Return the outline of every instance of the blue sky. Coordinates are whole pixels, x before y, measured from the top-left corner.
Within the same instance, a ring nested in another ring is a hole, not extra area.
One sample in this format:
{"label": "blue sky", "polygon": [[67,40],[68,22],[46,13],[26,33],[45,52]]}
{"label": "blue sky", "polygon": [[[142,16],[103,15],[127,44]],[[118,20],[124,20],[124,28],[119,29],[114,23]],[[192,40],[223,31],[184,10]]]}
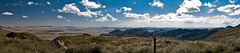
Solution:
{"label": "blue sky", "polygon": [[240,10],[240,0],[20,0],[2,0],[0,3],[0,25],[7,26],[23,26],[38,25],[36,26],[42,25],[65,26],[89,27],[178,27],[182,28],[195,27],[224,27],[229,25],[234,26],[240,24],[240,18],[239,20]]}

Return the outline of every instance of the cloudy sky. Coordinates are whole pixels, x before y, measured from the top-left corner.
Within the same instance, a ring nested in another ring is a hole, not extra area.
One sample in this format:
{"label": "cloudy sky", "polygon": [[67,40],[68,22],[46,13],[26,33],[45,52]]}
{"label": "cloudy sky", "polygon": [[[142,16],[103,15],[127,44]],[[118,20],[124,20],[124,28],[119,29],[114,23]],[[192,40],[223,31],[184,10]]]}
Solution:
{"label": "cloudy sky", "polygon": [[240,0],[1,0],[0,5],[0,25],[7,26],[13,26],[38,25],[36,26],[42,25],[65,26],[91,27],[180,27],[184,28],[193,27],[224,27],[229,25],[234,26],[240,24]]}

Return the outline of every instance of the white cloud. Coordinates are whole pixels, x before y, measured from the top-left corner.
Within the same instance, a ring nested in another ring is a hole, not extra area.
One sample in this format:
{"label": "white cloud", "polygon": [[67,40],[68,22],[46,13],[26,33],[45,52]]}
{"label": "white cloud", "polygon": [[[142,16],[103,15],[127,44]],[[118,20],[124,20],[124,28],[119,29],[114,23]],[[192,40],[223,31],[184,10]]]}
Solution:
{"label": "white cloud", "polygon": [[51,3],[49,2],[45,2],[49,5],[51,5]]}
{"label": "white cloud", "polygon": [[148,13],[141,14],[131,13],[122,13],[126,16],[124,17],[137,18],[149,18],[150,16],[150,14]]}
{"label": "white cloud", "polygon": [[79,16],[90,17],[101,15],[102,14],[98,14],[102,12],[93,12],[88,9],[86,10],[88,11],[80,11],[80,10],[77,6],[76,7],[74,3],[71,4],[66,4],[62,9],[58,9],[59,12],[70,13],[71,13],[75,14]]}
{"label": "white cloud", "polygon": [[102,5],[102,8],[106,8],[105,4],[103,7]]}
{"label": "white cloud", "polygon": [[27,4],[29,5],[33,5],[35,3],[33,2],[28,2]]}
{"label": "white cloud", "polygon": [[[153,16],[151,21],[155,21],[166,22],[173,22],[188,23],[196,23],[197,25],[197,23],[212,24],[220,24],[231,23],[235,23],[233,21],[236,19],[229,18],[226,16],[222,15],[216,16],[202,17],[196,17],[192,15],[187,15],[177,16],[177,14],[173,13],[168,13],[170,14],[161,15]],[[240,21],[239,19],[238,21]]]}
{"label": "white cloud", "polygon": [[215,9],[210,9],[209,8],[208,13],[212,13]]}
{"label": "white cloud", "polygon": [[116,13],[120,13],[121,11],[121,9],[116,9],[116,11],[115,9]]}
{"label": "white cloud", "polygon": [[132,11],[132,8],[126,7],[122,7],[123,11],[127,12]]}
{"label": "white cloud", "polygon": [[70,4],[66,4],[63,8],[58,10],[59,12],[72,13],[79,13],[80,11],[80,9],[76,7],[74,3]]}
{"label": "white cloud", "polygon": [[70,22],[72,21],[68,19],[65,21]]}
{"label": "white cloud", "polygon": [[216,9],[212,8],[217,6],[215,5],[214,5],[208,2],[209,3],[204,3],[203,6],[205,6],[209,8],[208,11],[208,13],[211,13]]}
{"label": "white cloud", "polygon": [[107,15],[102,17],[98,19],[95,19],[96,22],[103,22],[114,21],[118,21],[118,19],[113,17],[112,15],[108,14]]}
{"label": "white cloud", "polygon": [[67,22],[71,22],[71,20],[60,15],[57,15],[57,18],[63,20]]}
{"label": "white cloud", "polygon": [[[127,19],[125,20],[125,24],[127,25],[138,26],[142,26],[144,27],[149,26],[154,27],[152,26],[161,27],[223,27],[227,26],[232,25],[232,26],[237,25],[240,23],[240,19],[232,18],[222,15],[213,16],[201,17],[197,17],[192,15],[182,14],[181,16],[177,16],[179,15],[175,13],[162,14],[162,15],[149,16],[148,13],[143,14],[127,13],[129,14],[124,13],[126,14],[125,17],[132,17],[134,18]],[[144,25],[141,25],[142,23]],[[141,24],[139,24],[140,22]]]}
{"label": "white cloud", "polygon": [[237,1],[235,0],[229,0],[230,3],[235,3]]}
{"label": "white cloud", "polygon": [[57,15],[58,20],[59,19],[63,19],[64,17],[60,15]]}
{"label": "white cloud", "polygon": [[233,16],[234,15],[240,15],[240,5],[235,5],[229,4],[231,5],[220,6],[222,7],[217,8],[217,10],[228,14],[229,15]]}
{"label": "white cloud", "polygon": [[30,2],[26,3],[29,5],[38,5],[38,3]]}
{"label": "white cloud", "polygon": [[115,9],[116,13],[119,13],[123,11],[125,12],[129,12],[133,10],[132,8],[128,7],[123,7],[119,9]]}
{"label": "white cloud", "polygon": [[29,16],[23,15],[22,14],[22,18],[27,19],[28,17]]}
{"label": "white cloud", "polygon": [[82,0],[82,2],[81,3],[88,8],[93,8],[94,9],[101,8],[101,4],[98,4],[95,2],[87,0]]}
{"label": "white cloud", "polygon": [[128,19],[133,19],[134,22],[149,22],[150,20],[150,14],[148,13],[141,14],[131,13],[124,13],[125,17],[128,17]]}
{"label": "white cloud", "polygon": [[149,3],[149,5],[158,7],[163,8],[164,4],[159,1],[155,0],[152,2],[154,3]]}
{"label": "white cloud", "polygon": [[4,12],[0,15],[5,15],[9,16],[14,15],[13,13],[9,12]]}
{"label": "white cloud", "polygon": [[217,6],[215,5],[214,5],[208,2],[209,3],[204,3],[203,6],[206,6],[210,8],[215,7]]}
{"label": "white cloud", "polygon": [[180,8],[176,10],[178,14],[189,13],[195,12],[199,12],[200,10],[200,8],[198,7],[202,6],[202,4],[200,0],[184,0],[184,1],[180,6]]}
{"label": "white cloud", "polygon": [[98,13],[90,11],[91,10],[88,10],[84,12],[78,12],[77,14],[78,16],[91,17],[98,15]]}

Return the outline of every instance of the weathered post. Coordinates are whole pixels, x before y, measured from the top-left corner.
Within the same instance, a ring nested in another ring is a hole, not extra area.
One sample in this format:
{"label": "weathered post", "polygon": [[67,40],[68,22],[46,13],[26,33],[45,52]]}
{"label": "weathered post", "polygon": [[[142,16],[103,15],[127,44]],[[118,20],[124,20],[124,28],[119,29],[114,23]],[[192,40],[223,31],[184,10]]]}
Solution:
{"label": "weathered post", "polygon": [[154,36],[154,53],[156,53],[156,36]]}

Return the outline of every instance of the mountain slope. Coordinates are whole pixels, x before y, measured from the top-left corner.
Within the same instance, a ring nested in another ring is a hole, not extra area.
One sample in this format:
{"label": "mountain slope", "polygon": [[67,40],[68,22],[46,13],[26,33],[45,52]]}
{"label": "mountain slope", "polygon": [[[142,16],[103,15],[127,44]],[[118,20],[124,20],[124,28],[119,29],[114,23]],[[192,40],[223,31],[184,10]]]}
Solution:
{"label": "mountain slope", "polygon": [[117,29],[112,31],[105,35],[112,36],[122,36],[128,37],[132,36],[130,37],[135,36],[145,37],[152,36],[152,34],[147,30],[143,28],[136,28],[132,29],[128,29],[124,31],[119,30]]}
{"label": "mountain slope", "polygon": [[209,37],[208,36],[207,40],[216,41],[221,41],[227,39],[239,39],[240,37],[240,25],[239,25],[235,27],[219,28],[219,31],[213,34]]}
{"label": "mountain slope", "polygon": [[213,34],[205,40],[209,41],[218,42],[228,45],[229,45],[235,48],[232,48],[236,51],[240,51],[240,26],[237,26],[233,28],[223,28],[219,31]]}
{"label": "mountain slope", "polygon": [[219,31],[216,29],[209,29],[211,30],[207,29],[177,29],[175,30],[169,31],[158,33],[154,32],[156,33],[152,33],[154,34],[164,36],[177,38],[181,39],[192,40],[197,40],[204,39],[208,37],[215,32]]}
{"label": "mountain slope", "polygon": [[[217,30],[219,29],[183,29],[167,30],[150,30],[143,28],[135,28],[133,29],[128,29],[124,31],[122,30],[114,30],[104,35],[113,36],[126,36],[131,37],[135,36],[144,37],[159,36],[166,37],[171,37],[180,39],[191,40],[199,40],[204,39],[208,37],[215,32],[219,31]],[[152,31],[154,32],[151,32]]]}

